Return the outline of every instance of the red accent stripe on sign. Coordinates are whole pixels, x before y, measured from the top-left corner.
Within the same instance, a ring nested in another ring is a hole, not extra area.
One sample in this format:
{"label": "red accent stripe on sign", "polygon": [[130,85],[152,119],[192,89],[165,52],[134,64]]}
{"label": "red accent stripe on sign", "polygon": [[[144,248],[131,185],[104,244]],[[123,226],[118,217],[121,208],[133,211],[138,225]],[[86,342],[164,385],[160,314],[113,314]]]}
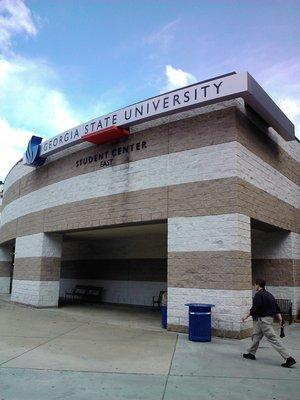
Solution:
{"label": "red accent stripe on sign", "polygon": [[82,138],[83,141],[87,141],[96,144],[100,144],[115,140],[124,137],[129,136],[129,130],[127,130],[113,125],[111,126],[103,129],[99,131],[83,135]]}

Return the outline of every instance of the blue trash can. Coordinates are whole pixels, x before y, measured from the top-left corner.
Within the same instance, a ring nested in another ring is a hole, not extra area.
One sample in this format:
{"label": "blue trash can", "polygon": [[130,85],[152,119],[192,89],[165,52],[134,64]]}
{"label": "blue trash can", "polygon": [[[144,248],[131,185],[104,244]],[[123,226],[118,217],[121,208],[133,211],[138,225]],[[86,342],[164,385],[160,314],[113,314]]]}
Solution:
{"label": "blue trash can", "polygon": [[211,308],[215,306],[212,304],[190,303],[186,304],[189,308],[189,341],[207,342],[211,342]]}
{"label": "blue trash can", "polygon": [[166,329],[167,327],[167,306],[161,306],[161,310],[162,324],[162,328]]}

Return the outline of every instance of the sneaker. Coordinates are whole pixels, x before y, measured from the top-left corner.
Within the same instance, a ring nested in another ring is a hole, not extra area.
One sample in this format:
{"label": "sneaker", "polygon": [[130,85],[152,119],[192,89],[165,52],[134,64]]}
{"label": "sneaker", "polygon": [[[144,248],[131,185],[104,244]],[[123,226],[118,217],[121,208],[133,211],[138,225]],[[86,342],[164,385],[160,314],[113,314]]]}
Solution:
{"label": "sneaker", "polygon": [[288,368],[295,364],[296,364],[296,360],[292,357],[289,357],[287,358],[285,363],[281,364],[282,367]]}
{"label": "sneaker", "polygon": [[254,355],[250,353],[244,353],[243,356],[243,358],[254,360],[256,360],[256,359],[255,355]]}

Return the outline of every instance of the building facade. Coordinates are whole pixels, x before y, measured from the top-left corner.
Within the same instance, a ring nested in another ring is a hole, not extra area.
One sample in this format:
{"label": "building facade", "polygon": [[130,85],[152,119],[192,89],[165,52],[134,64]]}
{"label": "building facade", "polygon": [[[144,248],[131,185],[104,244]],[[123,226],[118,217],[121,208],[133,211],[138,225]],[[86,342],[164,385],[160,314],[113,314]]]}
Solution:
{"label": "building facade", "polygon": [[20,161],[12,168],[5,181],[0,233],[0,292],[11,293],[11,301],[39,307],[55,307],[66,291],[80,282],[104,287],[104,301],[112,303],[151,305],[152,297],[164,289],[168,289],[168,330],[186,332],[188,323],[186,302],[199,302],[216,304],[213,310],[213,328],[216,335],[241,338],[251,335],[252,322],[241,323],[241,318],[251,306],[253,281],[258,277],[266,278],[268,289],[278,298],[292,299],[294,316],[299,313],[300,299],[299,155],[299,142],[294,138],[287,140],[266,123],[256,110],[248,107],[247,100],[237,95],[223,101],[220,97],[206,104],[136,123],[129,127],[129,135],[113,141],[100,144],[80,143],[50,155],[42,166],[33,168]]}

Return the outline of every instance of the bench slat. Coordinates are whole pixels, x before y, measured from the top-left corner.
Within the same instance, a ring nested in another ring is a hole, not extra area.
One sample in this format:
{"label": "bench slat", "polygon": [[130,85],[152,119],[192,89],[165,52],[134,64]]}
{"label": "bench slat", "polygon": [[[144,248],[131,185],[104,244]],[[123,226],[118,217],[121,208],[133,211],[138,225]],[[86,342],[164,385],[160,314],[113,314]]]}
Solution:
{"label": "bench slat", "polygon": [[68,296],[72,296],[74,301],[75,297],[80,298],[84,300],[86,300],[101,299],[101,295],[103,290],[103,287],[99,287],[80,285],[76,285],[74,289],[71,291],[66,291],[65,294],[65,300],[66,300]]}
{"label": "bench slat", "polygon": [[293,319],[292,312],[292,301],[288,299],[275,299],[280,309],[282,314],[290,316],[289,317],[289,324],[291,324]]}

